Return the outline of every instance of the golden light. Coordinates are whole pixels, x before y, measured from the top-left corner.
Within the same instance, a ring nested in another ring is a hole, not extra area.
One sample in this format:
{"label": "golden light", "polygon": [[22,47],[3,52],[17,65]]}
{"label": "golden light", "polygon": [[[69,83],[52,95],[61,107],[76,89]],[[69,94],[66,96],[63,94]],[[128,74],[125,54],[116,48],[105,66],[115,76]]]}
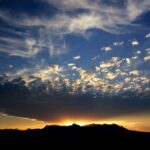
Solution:
{"label": "golden light", "polygon": [[70,126],[74,124],[76,124],[80,126],[84,126],[90,124],[88,121],[65,121],[62,123],[61,124],[66,126]]}
{"label": "golden light", "polygon": [[74,123],[70,122],[67,122],[63,125],[68,126],[70,126]]}

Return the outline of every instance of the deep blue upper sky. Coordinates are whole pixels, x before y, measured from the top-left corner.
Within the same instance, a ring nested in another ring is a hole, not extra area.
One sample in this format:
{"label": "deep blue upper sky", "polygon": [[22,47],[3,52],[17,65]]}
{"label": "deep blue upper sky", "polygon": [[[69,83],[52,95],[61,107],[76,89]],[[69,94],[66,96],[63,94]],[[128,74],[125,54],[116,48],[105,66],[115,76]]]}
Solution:
{"label": "deep blue upper sky", "polygon": [[[12,90],[11,84],[16,84],[29,90],[31,95],[34,93],[34,89],[42,88],[41,93],[46,95],[51,93],[52,89],[57,92],[66,92],[69,94],[80,94],[91,93],[93,98],[97,98],[97,95],[114,96],[120,96],[127,97],[129,96],[123,93],[133,93],[142,97],[149,96],[150,90],[150,23],[149,19],[150,15],[150,4],[149,0],[121,0],[107,0],[109,1],[101,0],[43,0],[0,0],[0,61],[1,87],[2,91],[8,93]],[[6,82],[9,82],[7,86],[3,89]],[[14,96],[14,100],[19,99]],[[11,88],[5,88],[9,85]],[[74,107],[78,107],[81,103]],[[20,80],[15,80],[20,77]],[[145,102],[143,108],[145,108]]]}

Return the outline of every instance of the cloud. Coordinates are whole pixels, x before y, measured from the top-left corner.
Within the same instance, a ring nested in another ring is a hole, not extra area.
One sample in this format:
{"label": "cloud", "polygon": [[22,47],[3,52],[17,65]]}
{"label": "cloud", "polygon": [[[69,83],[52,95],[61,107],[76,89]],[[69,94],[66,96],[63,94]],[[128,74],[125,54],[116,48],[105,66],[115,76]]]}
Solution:
{"label": "cloud", "polygon": [[150,56],[145,56],[144,59],[146,61],[150,61]]}
{"label": "cloud", "polygon": [[128,65],[131,65],[131,60],[128,58],[126,58],[126,61]]}
{"label": "cloud", "polygon": [[104,63],[104,62],[100,64],[100,68],[104,69],[105,68],[109,68],[114,66],[116,64],[112,64],[111,62]]}
{"label": "cloud", "polygon": [[[15,115],[16,116],[32,118],[48,122],[52,122],[61,121],[67,118],[89,118],[93,117],[97,119],[116,117],[121,115],[139,112],[144,112],[150,110],[150,105],[148,97],[144,97],[141,102],[140,97],[133,92],[129,92],[125,93],[126,98],[118,96],[110,96],[112,97],[102,95],[98,95],[94,99],[92,94],[70,94],[66,93],[67,87],[66,85],[69,80],[65,80],[65,85],[61,84],[62,80],[59,80],[59,85],[57,80],[51,80],[48,82],[43,81],[38,78],[34,78],[26,87],[24,80],[20,78],[21,79],[15,79],[11,81],[5,80],[4,84],[0,83],[0,96],[3,96],[3,98],[0,102],[0,108],[1,112],[11,115]],[[83,71],[82,77],[85,73],[85,81],[89,81],[90,78],[91,82],[100,82],[100,80],[95,80],[95,75],[87,73],[82,70],[79,71]],[[120,91],[123,87],[123,83],[119,83],[119,82],[112,85],[116,91]],[[64,87],[57,92],[57,87],[54,91],[53,84],[55,82],[55,86],[59,87],[63,85]],[[79,91],[85,90],[80,88],[80,87],[84,83],[82,82],[78,84],[77,81],[72,84],[79,85]],[[4,80],[4,77],[1,77],[0,80]],[[111,87],[108,87],[104,90],[107,90]],[[87,85],[90,86],[90,84]],[[75,88],[75,86],[72,87]],[[96,89],[96,84],[95,87]]]}
{"label": "cloud", "polygon": [[[149,4],[148,0],[141,1],[135,0],[134,2],[130,0],[126,1],[127,2],[123,1],[121,6],[117,5],[113,2],[108,5],[103,1],[96,1],[92,2],[88,0],[81,1],[77,0],[76,2],[67,0],[58,1],[48,0],[44,1],[50,4],[46,7],[55,7],[57,11],[51,16],[48,14],[44,16],[35,14],[34,13],[32,17],[27,14],[27,12],[21,12],[17,14],[12,16],[12,12],[8,9],[2,10],[0,12],[0,18],[5,21],[16,30],[11,30],[8,28],[7,32],[12,33],[21,37],[22,38],[10,37],[6,39],[2,38],[0,39],[6,42],[1,45],[0,51],[7,53],[11,56],[28,57],[36,57],[40,53],[48,52],[50,56],[56,56],[63,55],[68,53],[68,44],[65,40],[65,34],[80,34],[84,35],[90,29],[100,29],[114,34],[123,33],[125,29],[121,26],[131,26],[135,27],[135,24],[131,23],[134,21],[141,15],[149,10]],[[115,42],[113,46],[120,46],[124,43],[122,42]],[[113,49],[109,47],[106,47],[102,49],[105,51],[110,51]],[[131,45],[137,45],[137,42],[133,41]],[[77,15],[70,14],[70,10]],[[32,31],[33,27],[36,33],[36,34]],[[83,9],[83,12],[78,11]]]}
{"label": "cloud", "polygon": [[[12,67],[12,72],[6,72],[5,76],[0,76],[0,96],[4,98],[0,102],[0,111],[10,114],[20,116],[39,119],[39,120],[52,121],[61,119],[65,116],[70,117],[85,115],[93,117],[104,118],[127,113],[149,110],[150,106],[149,101],[150,86],[149,88],[149,76],[147,72],[139,69],[135,64],[138,60],[140,52],[136,51],[136,56],[128,56],[124,58],[120,57],[104,58],[102,55],[102,60],[100,60],[99,65],[95,65],[88,69],[73,63],[67,63],[67,68],[58,64],[32,67],[25,67],[19,70],[14,70]],[[0,51],[9,54],[9,56],[18,56],[28,58],[38,57],[39,53],[41,57],[46,56],[51,57],[63,55],[68,53],[69,45],[66,40],[66,36],[69,34],[73,35],[74,34],[84,35],[90,29],[100,29],[113,34],[119,34],[126,31],[126,26],[131,26],[136,29],[137,25],[133,23],[136,19],[149,10],[149,0],[139,1],[140,0],[130,1],[132,0],[123,1],[121,5],[114,5],[113,1],[108,6],[104,1],[76,0],[77,1],[69,0],[49,0],[47,2],[55,7],[59,11],[51,16],[48,13],[47,16],[43,16],[35,14],[32,17],[25,14],[21,15],[18,12],[17,17],[11,15],[8,9],[5,13],[0,12],[0,18],[9,25],[15,30],[8,32],[16,36],[10,37],[0,37]],[[125,43],[122,41],[113,42],[113,46],[121,46]],[[112,51],[112,47],[102,47],[102,51]],[[138,40],[133,40],[131,44],[134,46],[139,44]],[[147,49],[147,56],[144,58],[146,62],[149,60],[149,50]],[[81,56],[74,56],[73,60],[79,60]],[[94,60],[100,58],[97,55]],[[53,59],[49,58],[49,60],[53,62]]]}
{"label": "cloud", "polygon": [[[99,70],[107,68],[115,67],[116,65],[116,67],[120,65],[121,62],[119,57],[113,57],[109,60],[104,62],[104,61],[101,62],[99,66],[99,69]],[[98,66],[96,66],[97,67],[98,69]]]}
{"label": "cloud", "polygon": [[92,58],[91,59],[91,60],[95,60],[101,57],[99,56],[101,55],[98,55]]}
{"label": "cloud", "polygon": [[32,34],[31,37],[23,37],[19,39],[20,38],[6,37],[2,37],[1,36],[0,41],[2,41],[0,51],[6,53],[7,53],[11,56],[15,56],[24,57],[30,58],[35,56],[35,57],[40,53],[41,53],[46,50],[47,50],[50,56],[57,56],[62,55],[68,53],[68,50],[66,45],[64,39],[59,39],[59,38],[54,41],[55,37],[54,40],[51,36],[47,36],[44,29],[44,31],[42,30],[39,31],[39,36],[37,37],[32,37]]}
{"label": "cloud", "polygon": [[126,79],[125,77],[125,83],[129,83],[131,81],[131,77],[127,77]]}
{"label": "cloud", "polygon": [[116,78],[117,76],[117,75],[111,72],[110,72],[106,74],[106,79],[108,79],[112,80]]}
{"label": "cloud", "polygon": [[150,55],[150,48],[148,48],[146,49],[147,55]]}
{"label": "cloud", "polygon": [[137,40],[134,40],[131,42],[132,46],[136,46],[140,44],[139,43]]}
{"label": "cloud", "polygon": [[145,62],[146,61],[149,61],[150,59],[150,48],[147,48],[146,50],[147,56],[144,57]]}
{"label": "cloud", "polygon": [[141,54],[141,52],[142,51],[138,50],[137,49],[136,54],[140,55],[138,54]]}
{"label": "cloud", "polygon": [[124,41],[119,41],[121,42],[114,42],[113,45],[116,46],[122,46],[124,43]]}
{"label": "cloud", "polygon": [[147,48],[146,51],[150,51],[150,48]]}
{"label": "cloud", "polygon": [[146,34],[148,35],[145,35],[146,38],[150,38],[150,33]]}
{"label": "cloud", "polygon": [[112,51],[112,48],[110,47],[103,47],[100,49],[107,52],[108,51]]}
{"label": "cloud", "polygon": [[133,70],[132,72],[131,70],[129,74],[132,75],[138,76],[139,75],[139,71],[137,70]]}
{"label": "cloud", "polygon": [[[18,19],[13,20],[9,17],[8,13],[2,13],[1,17],[8,19],[10,19],[14,22],[29,26],[44,26],[55,31],[59,31],[59,33],[75,33],[75,32],[79,33],[83,33],[87,30],[93,28],[102,29],[102,30],[114,33],[120,32],[119,29],[120,29],[119,25],[128,25],[132,24],[133,26],[135,25],[131,23],[134,21],[141,15],[147,11],[149,10],[149,4],[148,0],[141,1],[137,0],[133,1],[130,0],[126,1],[128,2],[124,1],[122,7],[113,3],[113,2],[109,5],[102,1],[96,1],[92,2],[88,0],[84,0],[83,2],[77,0],[76,3],[72,0],[70,1],[66,0],[58,1],[48,0],[49,4],[54,6],[54,7],[59,9],[61,13],[56,15],[53,16],[55,17],[46,17],[40,18],[36,16],[35,18],[28,18],[26,17],[20,20]],[[85,10],[85,13],[79,13],[75,16],[71,16],[71,15],[67,13],[68,9],[74,11],[78,12],[79,9]]]}
{"label": "cloud", "polygon": [[57,77],[57,75],[62,75],[60,74],[64,71],[63,67],[58,66],[60,65],[54,64],[56,65],[53,65],[41,70],[40,69],[38,73],[37,71],[34,75],[36,75],[38,77],[39,76],[42,80],[46,80],[52,77],[56,77],[55,76]]}
{"label": "cloud", "polygon": [[74,56],[73,58],[74,60],[78,60],[82,57],[78,55],[79,56]]}
{"label": "cloud", "polygon": [[41,48],[37,46],[36,47],[36,43],[37,41],[35,39],[31,38],[26,38],[25,40],[23,39],[17,39],[9,37],[2,37],[1,36],[0,41],[2,41],[0,51],[6,53],[7,53],[11,56],[29,57],[32,57],[37,55],[41,50]]}
{"label": "cloud", "polygon": [[68,66],[71,67],[76,65],[73,63],[69,63]]}

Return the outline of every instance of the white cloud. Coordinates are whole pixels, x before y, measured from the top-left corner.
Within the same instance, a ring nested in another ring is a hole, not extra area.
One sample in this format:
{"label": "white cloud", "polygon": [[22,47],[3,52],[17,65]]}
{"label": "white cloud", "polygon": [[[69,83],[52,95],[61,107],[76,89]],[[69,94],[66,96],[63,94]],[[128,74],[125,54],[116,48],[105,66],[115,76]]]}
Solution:
{"label": "white cloud", "polygon": [[[83,0],[75,0],[77,1],[71,0],[45,0],[59,9],[62,10],[60,14],[55,15],[52,17],[41,17],[37,16],[35,17],[31,17],[24,15],[20,20],[20,17],[16,18],[9,14],[9,10],[5,12],[1,10],[0,13],[0,17],[4,20],[11,23],[11,24],[16,25],[23,28],[26,27],[31,27],[35,26],[39,27],[39,35],[35,38],[32,34],[32,32],[27,32],[28,36],[22,32],[18,34],[23,36],[23,40],[14,41],[14,39],[7,39],[7,44],[1,46],[0,51],[5,52],[12,56],[29,57],[33,57],[42,51],[46,49],[48,50],[50,56],[54,56],[61,55],[68,53],[67,45],[63,37],[66,34],[78,33],[79,34],[85,34],[87,30],[94,28],[103,30],[109,32],[113,33],[122,33],[122,31],[120,32],[121,26],[119,25],[129,25],[136,26],[132,22],[138,17],[142,14],[149,10],[150,6],[149,0],[142,0],[144,1],[134,0],[135,1],[128,0],[122,5],[125,7],[117,7],[114,5],[106,5],[105,2],[96,0],[97,1]],[[84,13],[80,13],[77,15],[72,16],[66,13],[68,9],[69,10],[75,10],[80,9],[86,10]],[[113,46],[121,46],[123,43],[123,41],[119,42],[114,42]],[[106,51],[110,51],[113,49],[110,47],[105,47],[101,49]],[[138,41],[132,41],[132,45],[134,46],[139,44]],[[23,44],[25,48],[26,46],[25,50],[21,48]],[[148,33],[145,37],[149,37]]]}
{"label": "white cloud", "polygon": [[84,9],[91,13],[85,13],[81,15],[79,15],[75,17],[69,18],[65,18],[69,21],[67,25],[68,25],[68,29],[72,32],[79,32],[87,30],[91,28],[95,28],[102,29],[106,31],[114,32],[118,32],[116,30],[118,27],[119,29],[118,24],[122,25],[127,24],[132,24],[131,22],[133,21],[144,12],[148,10],[150,5],[149,2],[149,0],[140,1],[136,0],[135,1],[127,0],[128,1],[124,3],[124,7],[120,8],[113,5],[107,5],[103,2],[102,1],[98,1],[82,0],[84,1],[79,0],[73,1],[75,0],[60,0],[62,1],[57,0],[53,1],[54,0],[49,0],[50,3],[63,10],[74,9],[72,10],[80,9]]}
{"label": "white cloud", "polygon": [[126,61],[128,65],[131,65],[131,60],[128,58],[126,58]]}
{"label": "white cloud", "polygon": [[71,68],[72,70],[76,70],[78,68],[76,66],[72,66]]}
{"label": "white cloud", "polygon": [[104,69],[105,68],[109,68],[115,66],[115,64],[111,62],[103,62],[100,64],[100,68]]}
{"label": "white cloud", "polygon": [[147,48],[146,51],[150,51],[150,48]]}
{"label": "white cloud", "polygon": [[92,58],[91,59],[91,60],[95,60],[101,57],[99,56],[101,55],[98,55]]}
{"label": "white cloud", "polygon": [[41,48],[37,46],[36,45],[36,40],[33,38],[26,38],[25,40],[23,39],[17,39],[8,37],[6,38],[7,37],[3,38],[1,36],[0,40],[4,41],[5,43],[5,44],[1,46],[0,51],[3,52],[7,53],[11,56],[29,57],[32,57],[38,54],[41,50]]}
{"label": "white cloud", "polygon": [[73,58],[74,60],[78,60],[82,57],[78,55],[79,56],[74,56]]}
{"label": "white cloud", "polygon": [[13,72],[8,72],[6,73],[9,78],[12,79],[17,78],[15,77],[20,77],[24,78],[30,74],[31,70],[28,68],[24,68],[16,70]]}
{"label": "white cloud", "polygon": [[111,72],[108,72],[106,75],[106,79],[108,79],[112,80],[116,78],[117,76],[117,75]]}
{"label": "white cloud", "polygon": [[107,52],[108,51],[112,51],[112,48],[110,47],[103,47],[100,49]]}
{"label": "white cloud", "polygon": [[130,59],[134,60],[138,59],[138,56],[134,56]]}
{"label": "white cloud", "polygon": [[[18,26],[23,27],[21,26],[31,27],[35,26],[39,27],[39,32],[37,37],[34,37],[31,33],[23,39],[1,38],[0,39],[8,43],[0,48],[0,50],[14,56],[29,57],[33,57],[40,53],[43,49],[47,49],[50,56],[55,56],[64,54],[68,52],[67,44],[64,39],[64,35],[69,34],[76,33],[83,34],[89,29],[95,28],[104,30],[105,31],[113,33],[118,33],[119,25],[131,25],[134,20],[149,9],[149,0],[138,1],[138,0],[133,1],[129,0],[125,3],[125,7],[121,8],[116,7],[102,3],[102,1],[78,0],[48,0],[57,8],[63,10],[61,14],[54,15],[54,17],[50,17],[44,18],[38,17],[17,19],[11,18],[8,14],[0,15],[4,19],[14,24],[15,22]],[[138,56],[132,56],[134,57],[124,59],[125,65],[122,65],[123,60],[117,57],[113,57],[113,58],[107,61],[102,61],[99,66],[95,66],[96,69],[93,71],[86,70],[76,66],[75,64],[71,63],[68,64],[68,68],[79,73],[80,77],[72,81],[66,78],[67,85],[71,87],[71,88],[82,89],[82,91],[86,91],[89,86],[98,91],[106,91],[111,92],[111,90],[120,89],[123,85],[118,83],[114,84],[114,88],[107,79],[111,80],[116,79],[119,75],[130,88],[130,75],[139,76],[141,72],[138,70],[132,70],[131,61],[137,61]],[[55,66],[50,66],[43,69],[37,69],[33,74],[43,80],[52,80],[51,76],[55,75],[57,77],[53,80],[59,80],[59,75],[65,75],[63,73],[64,69],[58,65],[53,65]],[[87,10],[83,13],[72,16],[67,14],[67,10],[75,10],[79,8]],[[25,69],[17,72],[15,76],[21,76],[28,73],[32,70]],[[118,41],[113,43],[114,46],[120,46],[124,44],[124,41]],[[107,51],[112,51],[112,47],[104,47],[100,50]],[[137,40],[133,40],[131,44],[135,46],[140,44]],[[81,56],[76,56],[72,58],[75,60],[79,60]],[[146,61],[150,60],[150,55],[143,58]],[[135,77],[133,82],[140,82],[139,78]],[[141,79],[143,83],[147,83],[147,79]],[[135,53],[139,54],[142,52],[138,51]],[[136,86],[131,86],[134,90]],[[92,59],[100,58],[97,56]],[[21,48],[22,44],[25,50]],[[113,67],[115,67],[115,71],[113,71]],[[146,52],[149,52],[148,48]],[[96,75],[100,75],[99,77]]]}
{"label": "white cloud", "polygon": [[124,82],[125,80],[125,83],[128,83],[132,80],[130,79],[132,78],[129,77],[125,78]]}
{"label": "white cloud", "polygon": [[145,56],[144,59],[146,61],[150,61],[150,54],[149,56]]}
{"label": "white cloud", "polygon": [[48,18],[39,18],[37,17],[33,18],[29,18],[25,17],[23,20],[15,19],[11,18],[6,12],[1,15],[2,17],[17,23],[18,24],[26,25],[31,26],[35,25],[38,26],[44,26],[50,29],[56,31],[54,32],[59,31],[59,33],[63,33],[74,32],[83,33],[87,30],[92,28],[96,28],[104,30],[109,32],[116,33],[121,31],[116,31],[121,28],[117,25],[127,25],[132,24],[133,27],[135,25],[131,23],[138,17],[145,12],[149,10],[149,0],[142,0],[144,1],[134,0],[135,1],[128,0],[122,5],[125,7],[117,7],[114,5],[106,5],[105,2],[96,0],[97,1],[83,0],[84,1],[79,0],[73,1],[75,0],[48,0],[49,3],[53,5],[57,8],[63,10],[62,12],[64,12],[68,10],[68,9],[75,10],[80,9],[87,10],[87,12],[74,16],[70,16],[66,13],[62,13],[58,15],[55,15],[55,17],[50,19]]}
{"label": "white cloud", "polygon": [[134,40],[131,42],[132,46],[136,46],[140,44],[139,43],[137,40]]}
{"label": "white cloud", "polygon": [[147,55],[150,55],[150,48],[148,48],[146,49]]}
{"label": "white cloud", "polygon": [[132,75],[138,76],[139,74],[139,70],[132,70],[134,71],[130,71],[129,74]]}
{"label": "white cloud", "polygon": [[125,43],[122,41],[118,42],[114,42],[113,45],[116,46],[121,46]]}
{"label": "white cloud", "polygon": [[146,38],[150,38],[150,33],[146,34],[148,35],[145,35]]}
{"label": "white cloud", "polygon": [[76,65],[73,63],[69,63],[68,66],[71,67]]}
{"label": "white cloud", "polygon": [[142,51],[138,50],[137,49],[136,54],[141,54],[141,52]]}

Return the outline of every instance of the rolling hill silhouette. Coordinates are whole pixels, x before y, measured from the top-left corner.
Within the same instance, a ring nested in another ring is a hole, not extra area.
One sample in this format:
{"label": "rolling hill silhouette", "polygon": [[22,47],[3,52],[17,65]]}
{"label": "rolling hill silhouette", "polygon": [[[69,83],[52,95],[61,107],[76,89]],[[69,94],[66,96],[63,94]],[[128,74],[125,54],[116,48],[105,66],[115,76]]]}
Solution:
{"label": "rolling hill silhouette", "polygon": [[4,147],[11,146],[16,146],[21,145],[28,146],[32,146],[36,147],[41,146],[49,146],[49,147],[53,146],[57,147],[61,146],[65,147],[71,144],[74,148],[78,145],[87,146],[97,147],[97,146],[101,147],[103,146],[107,147],[114,146],[132,146],[136,147],[140,146],[144,147],[149,146],[150,142],[150,133],[139,132],[135,131],[131,131],[121,126],[115,125],[116,124],[108,125],[100,125],[94,124],[85,126],[81,126],[74,124],[71,126],[47,126],[42,129],[29,129],[24,131],[8,129],[4,130],[0,130],[0,145],[6,146]]}

